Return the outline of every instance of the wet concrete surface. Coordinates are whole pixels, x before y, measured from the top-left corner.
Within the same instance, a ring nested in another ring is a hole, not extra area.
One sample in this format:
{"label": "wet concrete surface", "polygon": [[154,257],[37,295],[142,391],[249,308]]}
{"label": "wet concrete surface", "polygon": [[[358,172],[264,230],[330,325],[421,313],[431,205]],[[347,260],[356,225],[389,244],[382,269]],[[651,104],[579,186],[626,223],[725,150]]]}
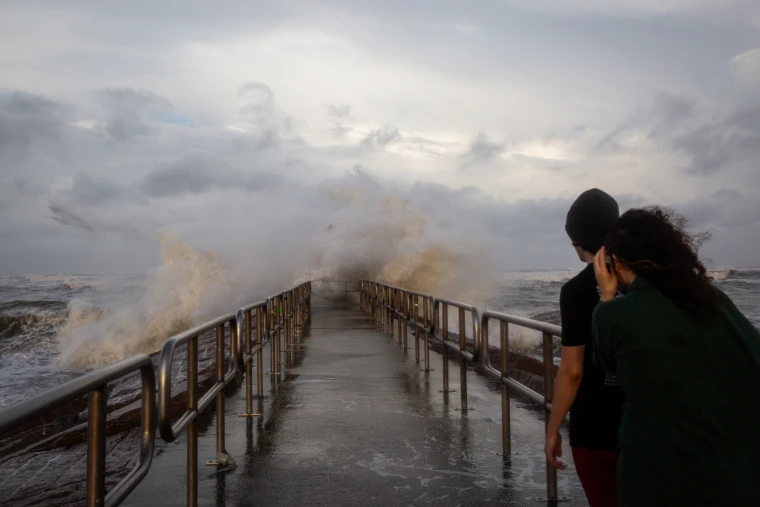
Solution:
{"label": "wet concrete surface", "polygon": [[[515,397],[512,401],[512,455],[501,456],[501,398],[498,385],[468,369],[468,396],[470,412],[460,412],[459,366],[450,364],[450,388],[457,392],[442,394],[441,356],[431,352],[431,372],[421,371],[425,365],[414,360],[414,338],[409,334],[410,349],[405,351],[395,338],[377,331],[372,319],[355,307],[332,308],[315,298],[310,327],[290,361],[282,382],[266,383],[265,397],[253,402],[264,417],[253,420],[237,417],[245,408],[244,388],[226,399],[227,450],[239,465],[233,470],[221,473],[203,465],[215,456],[215,425],[211,425],[201,436],[199,447],[199,505],[218,506],[387,506],[546,505],[546,476],[543,453],[543,413],[528,401]],[[183,436],[178,442],[164,446],[161,454],[155,458],[150,473],[123,505],[134,506],[186,506],[186,449]],[[562,506],[587,506],[570,459],[567,455],[568,470],[559,472],[559,492]]]}

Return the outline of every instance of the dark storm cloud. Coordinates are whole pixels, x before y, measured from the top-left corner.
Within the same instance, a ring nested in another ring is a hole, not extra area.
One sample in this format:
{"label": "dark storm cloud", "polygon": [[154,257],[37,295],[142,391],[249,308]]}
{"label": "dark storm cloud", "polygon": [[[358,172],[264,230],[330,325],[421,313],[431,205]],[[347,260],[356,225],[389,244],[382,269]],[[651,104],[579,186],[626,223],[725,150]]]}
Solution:
{"label": "dark storm cloud", "polygon": [[127,142],[152,133],[151,127],[145,122],[144,115],[147,109],[152,107],[160,111],[170,111],[174,109],[168,100],[152,92],[125,87],[121,88],[106,89],[100,92],[101,101],[108,113],[104,129],[109,138],[117,142]]}
{"label": "dark storm cloud", "polygon": [[[490,234],[500,238],[528,242],[538,237],[549,237],[558,236],[564,241],[565,236],[564,227],[567,212],[577,195],[538,199],[526,199],[510,202],[495,198],[476,187],[468,186],[456,189],[441,184],[422,182],[416,182],[410,192],[424,208],[435,212],[433,216],[450,214],[466,217],[474,224],[483,225]],[[638,196],[628,194],[612,195],[618,202],[621,211],[646,204],[645,200]]]}
{"label": "dark storm cloud", "polygon": [[367,148],[381,150],[394,143],[401,141],[402,137],[399,131],[396,127],[388,126],[376,129],[368,133],[361,141],[361,146]]}
{"label": "dark storm cloud", "polygon": [[654,140],[669,140],[683,128],[692,128],[699,120],[696,102],[690,98],[677,96],[672,94],[664,93],[658,95],[648,107],[635,112],[607,135],[599,142],[597,148],[604,151],[620,151],[625,149],[625,138],[633,131],[639,129],[645,131],[648,138]]}
{"label": "dark storm cloud", "polygon": [[489,160],[495,156],[499,155],[504,151],[505,147],[504,143],[491,142],[488,137],[483,133],[479,133],[476,138],[470,146],[467,155],[482,160]]}
{"label": "dark storm cloud", "polygon": [[695,101],[691,99],[670,94],[660,94],[655,100],[650,113],[654,118],[654,124],[649,133],[650,137],[655,138],[667,134],[680,127],[686,122],[695,118],[697,114],[697,105]]}
{"label": "dark storm cloud", "polygon": [[25,178],[21,177],[14,180],[14,187],[17,193],[22,197],[34,198],[45,194],[45,192],[41,187]]}
{"label": "dark storm cloud", "polygon": [[141,189],[149,196],[154,198],[187,194],[200,194],[208,192],[213,188],[224,188],[234,184],[234,180],[229,173],[229,163],[211,154],[199,152],[194,152],[183,156],[172,162],[160,165],[147,174],[140,185]]}
{"label": "dark storm cloud", "polygon": [[[696,175],[706,175],[716,173],[731,165],[751,163],[756,166],[760,159],[760,106],[755,106],[733,114],[722,120],[701,126],[675,138],[674,143],[675,148],[690,157],[691,161],[689,172]],[[754,174],[758,172],[755,167]]]}
{"label": "dark storm cloud", "polygon": [[102,179],[95,179],[90,175],[86,173],[79,173],[74,178],[72,188],[64,193],[66,199],[77,203],[84,206],[97,206],[119,200],[124,196],[125,190],[121,185],[113,181]]}
{"label": "dark storm cloud", "polygon": [[252,113],[256,115],[269,116],[276,112],[275,99],[275,95],[269,86],[264,83],[256,82],[251,82],[243,85],[238,89],[238,94],[243,97],[249,102],[241,108],[241,112],[248,114]]}
{"label": "dark storm cloud", "polygon": [[501,155],[506,148],[505,143],[491,141],[487,135],[481,132],[476,137],[470,145],[466,153],[461,156],[464,161],[460,167],[461,170],[466,170],[475,165],[481,162],[486,162]]}
{"label": "dark storm cloud", "polygon": [[12,146],[26,148],[36,140],[56,140],[61,138],[63,134],[63,126],[60,116],[63,108],[61,104],[53,101],[43,96],[22,92],[14,92],[7,100],[0,99],[0,152],[3,148]]}
{"label": "dark storm cloud", "polygon": [[92,234],[96,233],[96,227],[90,222],[69,209],[65,206],[60,204],[50,203],[48,206],[49,211],[53,214],[49,217],[58,223],[76,228]]}
{"label": "dark storm cloud", "polygon": [[664,94],[657,97],[650,108],[635,113],[602,139],[597,146],[598,150],[616,152],[628,150],[625,142],[631,135],[644,133],[647,138],[661,147],[685,155],[688,159],[687,173],[700,176],[715,174],[731,167],[743,168],[747,173],[756,174],[752,166],[760,162],[760,105],[752,104],[721,116],[710,116],[701,112],[697,102],[689,98],[670,94]]}
{"label": "dark storm cloud", "polygon": [[148,196],[152,198],[172,197],[189,194],[194,195],[204,194],[217,189],[234,189],[251,192],[260,190],[279,188],[286,180],[277,174],[259,172],[255,173],[245,172],[235,167],[225,160],[213,154],[201,152],[193,152],[182,156],[172,162],[160,165],[146,175],[140,183],[139,188]]}
{"label": "dark storm cloud", "polygon": [[675,206],[676,210],[687,218],[694,227],[703,228],[740,228],[760,224],[760,201],[753,197],[737,190],[727,189],[721,189],[710,194]]}

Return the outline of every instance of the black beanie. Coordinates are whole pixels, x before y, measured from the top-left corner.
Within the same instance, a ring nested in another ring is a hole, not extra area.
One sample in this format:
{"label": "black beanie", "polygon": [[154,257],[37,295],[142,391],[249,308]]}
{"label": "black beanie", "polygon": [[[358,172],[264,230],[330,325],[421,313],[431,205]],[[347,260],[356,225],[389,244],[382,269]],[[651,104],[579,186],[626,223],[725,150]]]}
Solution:
{"label": "black beanie", "polygon": [[619,206],[613,197],[598,189],[594,188],[584,192],[575,200],[567,214],[565,229],[571,240],[587,252],[596,253],[604,244],[606,236],[613,227],[619,216]]}

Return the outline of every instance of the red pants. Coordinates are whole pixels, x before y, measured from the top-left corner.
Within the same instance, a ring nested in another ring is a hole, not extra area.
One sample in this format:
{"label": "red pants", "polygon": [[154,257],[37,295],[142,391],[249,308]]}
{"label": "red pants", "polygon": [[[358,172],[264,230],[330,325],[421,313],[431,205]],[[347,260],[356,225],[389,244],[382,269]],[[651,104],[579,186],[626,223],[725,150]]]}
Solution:
{"label": "red pants", "polygon": [[617,507],[617,471],[618,453],[614,451],[600,450],[595,450],[573,447],[572,452],[576,470],[585,493],[590,507]]}

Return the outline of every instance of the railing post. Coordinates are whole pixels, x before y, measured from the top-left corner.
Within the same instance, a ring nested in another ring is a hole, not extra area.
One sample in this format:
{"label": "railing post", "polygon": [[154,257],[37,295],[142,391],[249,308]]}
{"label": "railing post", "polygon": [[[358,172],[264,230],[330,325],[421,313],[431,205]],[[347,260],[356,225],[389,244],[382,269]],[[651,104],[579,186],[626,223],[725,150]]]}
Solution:
{"label": "railing post", "polygon": [[107,394],[105,385],[89,392],[88,396],[87,463],[87,507],[101,507],[105,505],[105,478],[106,444],[105,439]]}
{"label": "railing post", "polygon": [[402,342],[402,330],[403,312],[403,306],[401,302],[402,301],[403,293],[400,289],[396,291],[395,303],[394,307],[395,307],[399,314],[397,319],[398,323],[398,333],[397,339],[399,344],[403,343]]}
{"label": "railing post", "polygon": [[[197,507],[198,453],[198,421],[196,415],[188,425],[187,448],[187,503],[188,507]],[[188,412],[197,412],[198,395],[197,388],[198,362],[198,350],[197,335],[188,342],[187,356],[188,358],[187,388]]]}
{"label": "railing post", "polygon": [[[443,363],[443,393],[450,393],[449,384],[449,348],[446,343],[448,335],[448,305],[445,303],[441,303],[442,307],[442,331],[443,345],[442,349]],[[443,396],[447,403],[448,401],[448,396]]]}
{"label": "railing post", "polygon": [[284,336],[285,346],[284,350],[286,353],[286,361],[290,364],[292,348],[292,340],[290,322],[290,307],[292,303],[291,299],[288,295],[284,296],[283,309],[283,314]]}
{"label": "railing post", "polygon": [[388,333],[392,334],[392,317],[390,307],[390,288],[385,287],[384,291],[383,308],[385,318],[383,331],[388,334]]}
{"label": "railing post", "polygon": [[[253,411],[252,403],[253,391],[253,381],[252,377],[253,361],[252,357],[246,362],[246,413],[250,415]],[[245,336],[245,350],[244,357],[250,355],[252,349],[251,336],[252,332],[251,319],[251,310],[245,310],[245,326],[244,330]]]}
{"label": "railing post", "polygon": [[[463,308],[459,308],[459,326],[460,348],[459,360],[460,364],[460,382],[461,404],[461,411],[468,411],[467,388],[467,361],[462,354],[462,352],[466,351],[465,316],[465,311]],[[473,341],[477,341],[476,336]]]}
{"label": "railing post", "polygon": [[405,317],[403,324],[403,346],[405,351],[408,350],[408,337],[407,339],[408,331],[409,305],[409,295],[407,291],[403,291],[403,297],[404,301],[402,311]]}
{"label": "railing post", "polygon": [[393,334],[393,324],[392,301],[392,289],[388,288],[386,290],[385,312],[386,310],[386,328],[385,332],[392,336]]}
{"label": "railing post", "polygon": [[276,365],[277,369],[276,372],[280,374],[279,380],[282,380],[281,370],[282,360],[281,353],[283,326],[282,324],[283,320],[283,295],[281,294],[276,301],[277,313],[275,317],[277,321],[276,346],[276,352],[277,358]]}
{"label": "railing post", "polygon": [[[548,407],[553,401],[554,367],[553,358],[553,337],[550,333],[543,332],[543,339],[544,382],[544,397],[545,425],[548,430],[550,415],[550,411]],[[547,485],[547,496],[550,501],[557,500],[557,470],[546,461]]]}
{"label": "railing post", "polygon": [[[503,454],[511,453],[511,425],[510,402],[510,393],[509,386],[502,380],[508,377],[509,368],[508,363],[509,358],[508,323],[500,320],[501,369],[502,419],[502,430]],[[488,351],[485,350],[482,352],[487,355]]]}
{"label": "railing post", "polygon": [[266,317],[269,323],[268,327],[270,351],[270,376],[272,389],[274,388],[277,374],[277,352],[278,344],[274,333],[276,298],[273,298],[268,301],[266,308]]}
{"label": "railing post", "polygon": [[[263,397],[263,335],[266,329],[266,323],[263,319],[263,314],[262,309],[259,305],[256,310],[257,314],[256,313],[257,342],[259,349],[257,353],[257,397]],[[249,313],[249,322],[250,320],[250,311]]]}
{"label": "railing post", "polygon": [[425,367],[425,371],[430,371],[429,344],[429,325],[430,319],[429,312],[428,297],[423,298],[424,304],[424,312],[423,316],[424,320],[424,347]]}
{"label": "railing post", "polygon": [[[420,354],[419,327],[415,325],[415,332],[414,331],[415,339],[415,359],[416,363],[420,363]],[[419,311],[418,313],[419,296],[415,294],[413,297],[413,303],[414,319],[415,324],[418,322]]]}
{"label": "railing post", "polygon": [[[225,448],[225,399],[224,388],[217,393],[216,407],[217,425],[216,429],[217,465],[225,464],[221,460],[226,453]],[[216,361],[216,382],[223,384],[225,380],[225,365],[224,358],[225,354],[224,347],[224,324],[220,324],[216,330],[216,344],[217,348]],[[234,335],[233,326],[230,325],[230,334],[231,341],[234,340]]]}

